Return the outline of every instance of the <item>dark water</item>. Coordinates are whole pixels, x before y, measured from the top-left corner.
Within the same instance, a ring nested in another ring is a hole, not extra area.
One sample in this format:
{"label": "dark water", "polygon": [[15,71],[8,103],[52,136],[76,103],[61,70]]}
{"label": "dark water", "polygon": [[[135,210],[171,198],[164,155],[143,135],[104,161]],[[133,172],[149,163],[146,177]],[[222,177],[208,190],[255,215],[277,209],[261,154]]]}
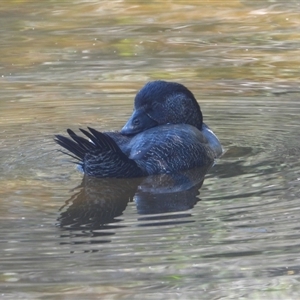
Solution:
{"label": "dark water", "polygon": [[[300,192],[299,85],[300,5],[298,1],[275,1],[183,1],[152,2],[134,1],[5,1],[0,4],[0,34],[1,38],[0,61],[0,169],[0,227],[0,296],[6,299],[299,299]],[[69,127],[75,130],[79,127],[92,126],[100,130],[118,130],[131,114],[134,95],[148,80],[163,79],[181,82],[193,91],[201,106],[205,120],[221,140],[226,152],[206,174],[202,169],[184,175],[191,179],[192,186],[180,186],[170,191],[169,186],[174,187],[174,178],[159,178],[129,181],[84,179],[53,142],[53,134],[63,133]]]}

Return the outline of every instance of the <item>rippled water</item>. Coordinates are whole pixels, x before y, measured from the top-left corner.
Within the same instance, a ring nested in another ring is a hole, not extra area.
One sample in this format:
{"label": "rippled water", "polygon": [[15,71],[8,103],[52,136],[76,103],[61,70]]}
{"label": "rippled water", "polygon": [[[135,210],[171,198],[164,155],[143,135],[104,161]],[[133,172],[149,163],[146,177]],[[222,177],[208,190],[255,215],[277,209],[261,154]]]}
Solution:
{"label": "rippled water", "polygon": [[[299,222],[300,152],[299,127],[300,104],[299,73],[300,4],[296,1],[198,1],[137,2],[127,1],[46,1],[13,1],[0,3],[0,33],[1,37],[0,74],[1,93],[0,102],[0,194],[1,257],[0,262],[0,294],[3,299],[288,299],[300,299],[299,281],[300,266],[299,257],[300,231]],[[65,132],[66,128],[92,126],[100,130],[118,130],[131,114],[134,95],[146,82],[155,78],[181,82],[193,91],[201,106],[205,120],[221,140],[227,152],[209,171],[199,170],[187,174],[194,186],[174,186],[173,178],[164,177],[132,180],[92,180],[84,178],[54,144],[52,135]]]}

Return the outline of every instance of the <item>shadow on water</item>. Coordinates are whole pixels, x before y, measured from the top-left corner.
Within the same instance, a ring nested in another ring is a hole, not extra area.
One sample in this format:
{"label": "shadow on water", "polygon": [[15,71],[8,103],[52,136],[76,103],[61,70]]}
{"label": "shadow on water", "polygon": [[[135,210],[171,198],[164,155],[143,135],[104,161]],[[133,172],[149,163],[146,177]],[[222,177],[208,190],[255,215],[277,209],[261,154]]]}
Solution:
{"label": "shadow on water", "polygon": [[153,226],[186,223],[190,221],[184,219],[192,214],[187,213],[169,214],[167,213],[183,212],[192,208],[199,200],[200,189],[203,183],[205,175],[210,168],[210,166],[202,168],[198,168],[174,174],[165,174],[133,179],[100,178],[95,178],[84,176],[81,184],[73,190],[76,192],[65,203],[60,209],[61,213],[58,219],[58,226],[65,230],[74,231],[82,230],[86,231],[90,231],[92,236],[101,236],[114,235],[117,228],[127,227],[119,223],[123,220],[118,218],[123,214],[129,202],[135,201],[137,211],[141,216],[138,221],[147,221],[147,223],[140,224],[140,226]]}

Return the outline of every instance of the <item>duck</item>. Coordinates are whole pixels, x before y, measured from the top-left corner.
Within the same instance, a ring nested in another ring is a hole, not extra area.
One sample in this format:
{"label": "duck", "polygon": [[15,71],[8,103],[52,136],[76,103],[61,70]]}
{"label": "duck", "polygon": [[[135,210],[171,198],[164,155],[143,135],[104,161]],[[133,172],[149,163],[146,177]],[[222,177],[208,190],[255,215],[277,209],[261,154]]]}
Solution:
{"label": "duck", "polygon": [[74,158],[80,169],[85,175],[100,178],[127,178],[142,177],[161,174],[170,174],[194,168],[212,165],[223,153],[223,148],[218,138],[214,133],[203,121],[203,117],[200,106],[192,92],[181,83],[157,80],[148,82],[135,96],[133,113],[120,131],[102,132],[90,127],[86,129],[79,129],[83,136],[76,134],[72,129],[67,129],[68,137],[61,135],[55,135],[54,141],[65,149],[60,151]]}

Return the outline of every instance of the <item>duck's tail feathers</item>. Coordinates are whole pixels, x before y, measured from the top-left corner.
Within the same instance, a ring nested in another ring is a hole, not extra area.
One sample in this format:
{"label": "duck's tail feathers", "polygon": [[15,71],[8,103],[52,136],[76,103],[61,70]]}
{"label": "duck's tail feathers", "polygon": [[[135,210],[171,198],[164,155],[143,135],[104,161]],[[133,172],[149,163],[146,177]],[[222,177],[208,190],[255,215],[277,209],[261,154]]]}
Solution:
{"label": "duck's tail feathers", "polygon": [[75,159],[79,161],[80,164],[82,164],[84,160],[85,155],[88,151],[93,149],[95,145],[82,137],[81,137],[77,135],[70,129],[66,130],[71,138],[71,139],[67,137],[60,135],[55,135],[55,139],[54,137],[55,142],[70,152],[72,153],[70,153],[60,150],[62,153],[66,154]]}
{"label": "duck's tail feathers", "polygon": [[107,134],[88,127],[89,131],[83,129],[79,129],[89,140],[83,137],[79,136],[70,129],[66,130],[71,138],[60,135],[55,135],[55,142],[70,152],[71,153],[60,151],[66,154],[77,160],[86,174],[95,177],[139,177],[144,175],[142,171],[138,166],[134,160],[128,158],[122,151],[115,141]]}

